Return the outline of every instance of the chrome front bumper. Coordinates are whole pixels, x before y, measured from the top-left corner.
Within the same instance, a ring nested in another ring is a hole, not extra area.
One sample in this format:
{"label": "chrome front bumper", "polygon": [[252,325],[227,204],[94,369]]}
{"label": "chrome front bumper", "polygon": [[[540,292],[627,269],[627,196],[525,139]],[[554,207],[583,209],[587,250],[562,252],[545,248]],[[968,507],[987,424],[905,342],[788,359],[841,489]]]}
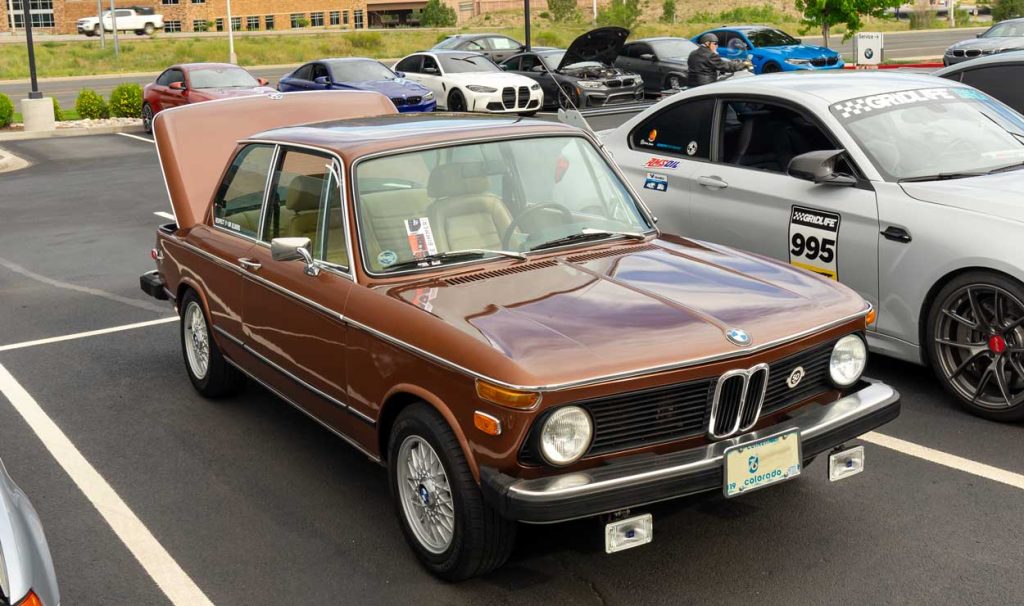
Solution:
{"label": "chrome front bumper", "polygon": [[799,430],[804,461],[857,437],[896,418],[900,411],[899,393],[886,384],[864,379],[857,391],[826,405],[809,405],[793,412],[785,421],[738,437],[690,450],[662,455],[646,455],[625,458],[600,467],[536,479],[517,479],[487,467],[480,468],[481,486],[485,498],[503,517],[524,522],[547,523],[591,516],[669,499],[705,492],[722,490],[724,453],[727,448],[744,444],[791,429]]}

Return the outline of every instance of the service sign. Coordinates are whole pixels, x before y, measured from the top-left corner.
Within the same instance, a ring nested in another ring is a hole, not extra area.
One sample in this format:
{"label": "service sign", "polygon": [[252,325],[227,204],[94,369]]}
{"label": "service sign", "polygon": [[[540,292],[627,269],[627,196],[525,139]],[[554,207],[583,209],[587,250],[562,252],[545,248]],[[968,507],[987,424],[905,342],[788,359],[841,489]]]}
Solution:
{"label": "service sign", "polygon": [[841,216],[835,213],[797,206],[792,206],[789,234],[789,261],[792,265],[838,280],[838,255],[839,233]]}

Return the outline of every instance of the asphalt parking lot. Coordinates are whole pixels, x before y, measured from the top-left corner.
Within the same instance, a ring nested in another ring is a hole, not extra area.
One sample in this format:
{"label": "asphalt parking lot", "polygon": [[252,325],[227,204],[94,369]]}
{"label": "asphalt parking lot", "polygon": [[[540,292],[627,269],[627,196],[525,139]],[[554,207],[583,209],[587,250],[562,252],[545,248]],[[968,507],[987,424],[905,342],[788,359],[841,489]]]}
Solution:
{"label": "asphalt parking lot", "polygon": [[[420,569],[403,538],[392,510],[384,471],[312,421],[254,384],[235,398],[211,403],[195,394],[184,372],[173,310],[138,291],[138,275],[150,268],[154,229],[169,208],[152,143],[143,138],[115,135],[5,143],[2,147],[32,162],[30,168],[0,175],[0,458],[41,514],[66,604],[198,604],[202,595],[214,604],[733,604],[737,603],[1024,604],[1020,567],[1024,557],[1024,426],[983,421],[961,412],[926,370],[875,355],[867,374],[893,384],[904,395],[902,416],[865,439],[867,471],[832,485],[820,460],[795,481],[729,501],[716,497],[655,505],[655,542],[613,556],[605,555],[597,521],[524,528],[510,564],[486,577],[455,585],[441,583]],[[96,473],[62,468],[78,454]],[[123,524],[125,512],[133,514],[141,524]],[[50,420],[57,430],[40,433]]]}

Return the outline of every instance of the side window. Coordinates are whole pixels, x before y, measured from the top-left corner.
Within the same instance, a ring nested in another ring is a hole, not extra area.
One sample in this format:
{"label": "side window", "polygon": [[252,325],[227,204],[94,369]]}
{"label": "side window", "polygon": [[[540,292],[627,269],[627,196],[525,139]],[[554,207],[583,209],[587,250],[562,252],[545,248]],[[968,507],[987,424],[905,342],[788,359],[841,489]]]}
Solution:
{"label": "side window", "polygon": [[535,55],[521,55],[520,71],[528,72],[533,70],[537,66],[542,64],[540,59]]}
{"label": "side window", "polygon": [[260,239],[268,243],[276,237],[308,237],[312,243],[311,251],[315,253],[321,250],[320,218],[326,182],[330,172],[328,168],[333,161],[328,156],[288,149],[284,149],[274,170],[268,202],[263,219],[263,229]]}
{"label": "side window", "polygon": [[311,81],[312,66],[308,64],[303,66],[297,70],[293,74],[293,78],[303,80]]}
{"label": "side window", "polygon": [[980,68],[964,71],[961,81],[976,88],[990,95],[1019,112],[1024,112],[1024,87],[1019,79],[1020,65],[1006,65],[1001,66]]}
{"label": "side window", "polygon": [[480,40],[472,40],[467,42],[464,46],[464,50],[481,52],[487,49],[486,43],[486,39],[482,39]]}
{"label": "side window", "polygon": [[639,125],[630,135],[630,141],[633,148],[641,151],[648,150],[654,153],[679,156],[700,160],[710,160],[711,135],[715,106],[713,97],[676,103],[661,111]]}
{"label": "side window", "polygon": [[254,144],[243,148],[235,157],[219,189],[214,202],[214,222],[217,226],[255,239],[258,230],[263,198],[274,148],[270,145]]}
{"label": "side window", "polygon": [[327,77],[328,73],[327,68],[323,64],[317,63],[312,65],[312,80],[321,77]]}
{"label": "side window", "polygon": [[[836,145],[820,128],[801,113],[783,106],[766,103],[731,100],[723,103],[722,122],[722,141],[720,158],[722,163],[762,170],[785,172],[792,157],[812,151],[834,149]],[[845,161],[836,166],[838,172],[853,173]]]}
{"label": "side window", "polygon": [[422,57],[418,55],[414,55],[406,58],[401,61],[395,66],[395,70],[410,73],[419,73],[421,70]]}
{"label": "side window", "polygon": [[528,68],[522,67],[521,69],[522,61],[528,57],[515,57],[502,63],[502,65],[506,70],[513,71],[528,71]]}
{"label": "side window", "polygon": [[521,45],[512,39],[504,37],[493,37],[487,39],[491,48],[498,50],[516,50],[522,47]]}
{"label": "side window", "polygon": [[423,73],[440,74],[440,70],[436,61],[433,57],[427,56],[423,56],[423,65],[422,69]]}
{"label": "side window", "polygon": [[171,81],[172,70],[166,70],[156,79],[156,84],[163,86],[168,86]]}
{"label": "side window", "polygon": [[645,44],[635,44],[633,50],[635,58],[639,58],[645,54],[654,54],[653,49],[649,45]]}

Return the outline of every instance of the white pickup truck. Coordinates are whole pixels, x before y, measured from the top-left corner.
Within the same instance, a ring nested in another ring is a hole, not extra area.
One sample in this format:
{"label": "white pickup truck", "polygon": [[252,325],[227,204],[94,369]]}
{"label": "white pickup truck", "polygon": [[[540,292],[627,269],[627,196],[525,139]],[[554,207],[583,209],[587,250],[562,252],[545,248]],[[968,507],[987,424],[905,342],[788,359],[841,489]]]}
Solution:
{"label": "white pickup truck", "polygon": [[[141,7],[117,8],[112,16],[110,10],[102,12],[102,28],[107,32],[113,32],[115,24],[118,31],[132,31],[138,35],[149,35],[164,27],[163,15],[155,14],[152,8]],[[96,17],[90,17],[77,20],[77,32],[89,36],[99,36],[101,32],[101,20]]]}

